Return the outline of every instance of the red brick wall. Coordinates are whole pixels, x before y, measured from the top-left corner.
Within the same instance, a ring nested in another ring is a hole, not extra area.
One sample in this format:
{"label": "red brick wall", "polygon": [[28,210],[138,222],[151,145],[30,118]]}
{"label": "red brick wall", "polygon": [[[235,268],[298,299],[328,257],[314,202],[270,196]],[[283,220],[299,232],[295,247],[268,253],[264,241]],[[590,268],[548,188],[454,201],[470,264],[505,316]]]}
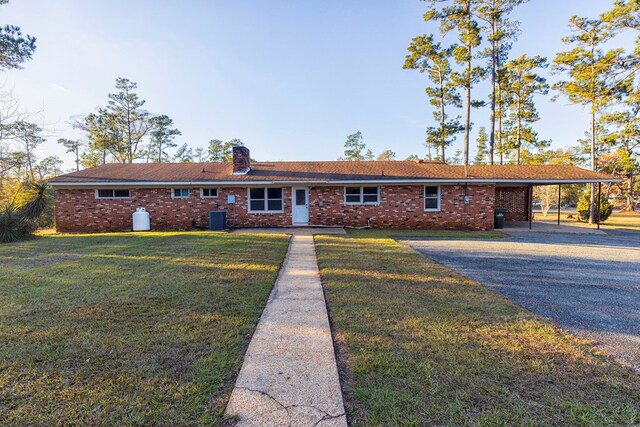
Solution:
{"label": "red brick wall", "polygon": [[404,185],[402,186],[380,186],[380,204],[360,206],[354,205],[344,205],[344,186],[326,187],[312,187],[310,193],[310,224],[315,225],[332,225],[365,226],[368,218],[372,228],[421,229],[474,229],[479,230],[492,229],[494,224],[493,212],[494,196],[494,185],[472,185],[467,187],[467,193],[470,197],[470,205],[463,205],[464,185],[441,185],[441,210],[437,212],[424,211],[424,185]]}
{"label": "red brick wall", "polygon": [[[290,188],[284,188],[284,213],[248,213],[247,196],[247,188],[219,188],[218,198],[200,198],[200,188],[190,188],[190,198],[173,199],[170,188],[131,189],[131,199],[95,199],[95,189],[57,189],[55,208],[56,227],[59,232],[125,231],[132,229],[132,215],[138,207],[144,207],[150,214],[152,230],[191,230],[193,218],[199,226],[208,226],[209,210],[227,210],[227,220],[232,224],[237,221],[240,226],[282,226],[291,224],[291,195]],[[234,206],[227,204],[227,195],[236,195],[236,202]]]}
{"label": "red brick wall", "polygon": [[495,204],[495,209],[507,209],[506,221],[528,221],[529,204],[528,195],[528,187],[496,187],[495,194],[496,199]]}
{"label": "red brick wall", "polygon": [[[95,189],[58,189],[56,197],[56,226],[59,231],[68,232],[124,231],[132,228],[132,215],[136,208],[143,207],[150,213],[152,229],[191,229],[192,219],[200,226],[208,226],[208,213],[212,210],[226,210],[229,222],[241,227],[262,226],[288,226],[292,224],[291,205],[291,187],[284,187],[284,213],[257,214],[247,212],[247,188],[222,187],[217,198],[200,198],[200,188],[190,189],[190,197],[186,199],[172,199],[170,188],[131,189],[131,199],[108,200],[95,198]],[[324,187],[311,187],[309,197],[310,225],[365,226],[368,218],[373,228],[466,229],[493,229],[494,186],[489,185],[470,185],[467,190],[470,200],[470,205],[463,205],[464,186],[451,185],[441,186],[441,212],[424,212],[423,185],[406,185],[402,186],[382,186],[380,204],[362,206],[344,205],[344,186]],[[230,193],[236,196],[235,206],[227,205],[227,197]]]}

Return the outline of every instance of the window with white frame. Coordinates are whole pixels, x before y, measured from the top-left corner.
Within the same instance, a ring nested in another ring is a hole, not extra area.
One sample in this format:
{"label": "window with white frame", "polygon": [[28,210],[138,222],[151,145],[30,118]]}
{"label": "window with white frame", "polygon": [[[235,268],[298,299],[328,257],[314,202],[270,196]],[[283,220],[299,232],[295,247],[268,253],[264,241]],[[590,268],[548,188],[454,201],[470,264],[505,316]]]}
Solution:
{"label": "window with white frame", "polygon": [[425,186],[424,191],[424,211],[440,211],[440,186]]}
{"label": "window with white frame", "polygon": [[202,188],[201,191],[201,197],[204,198],[214,198],[218,197],[218,188]]}
{"label": "window with white frame", "polygon": [[378,204],[380,200],[379,187],[369,186],[361,186],[359,187],[345,187],[345,204],[359,205],[368,204]]}
{"label": "window with white frame", "polygon": [[174,188],[172,193],[172,197],[175,198],[188,198],[190,192],[188,188]]}
{"label": "window with white frame", "polygon": [[113,199],[126,198],[130,198],[130,189],[98,189],[96,192],[96,198],[101,199]]}
{"label": "window with white frame", "polygon": [[283,212],[283,188],[249,188],[249,212]]}

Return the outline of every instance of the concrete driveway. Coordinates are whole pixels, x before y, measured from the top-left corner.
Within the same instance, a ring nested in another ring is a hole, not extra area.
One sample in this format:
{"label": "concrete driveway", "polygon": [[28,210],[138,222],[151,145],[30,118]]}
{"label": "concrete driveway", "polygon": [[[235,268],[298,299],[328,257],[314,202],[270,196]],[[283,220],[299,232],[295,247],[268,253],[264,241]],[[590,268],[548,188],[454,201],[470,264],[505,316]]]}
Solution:
{"label": "concrete driveway", "polygon": [[552,319],[564,329],[579,336],[597,341],[601,348],[621,363],[640,372],[640,233],[608,230],[606,236],[533,233],[519,233],[505,239],[403,240],[408,244],[426,256],[455,270],[481,283],[533,312]]}

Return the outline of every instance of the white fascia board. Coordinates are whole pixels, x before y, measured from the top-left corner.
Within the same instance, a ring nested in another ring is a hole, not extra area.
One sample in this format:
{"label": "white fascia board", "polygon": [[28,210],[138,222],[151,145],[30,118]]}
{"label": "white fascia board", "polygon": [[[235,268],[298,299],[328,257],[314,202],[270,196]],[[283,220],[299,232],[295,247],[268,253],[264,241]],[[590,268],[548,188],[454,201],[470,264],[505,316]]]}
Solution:
{"label": "white fascia board", "polygon": [[598,180],[584,179],[574,180],[570,179],[560,180],[535,180],[513,179],[478,179],[468,178],[466,179],[458,179],[454,180],[448,179],[425,179],[403,180],[376,180],[330,181],[323,183],[327,185],[364,184],[389,185],[418,184],[499,184],[503,183],[512,184],[538,184],[543,185],[560,184],[600,183],[614,183],[621,182],[621,179],[606,179]]}
{"label": "white fascia board", "polygon": [[265,181],[193,181],[195,182],[179,181],[175,182],[171,181],[132,181],[110,182],[60,182],[50,181],[49,184],[54,187],[139,187],[162,187],[207,186],[215,185],[234,186],[261,185],[271,185],[275,182]]}
{"label": "white fascia board", "polygon": [[347,185],[351,184],[366,185],[395,185],[418,184],[529,184],[544,185],[601,183],[619,183],[622,179],[568,179],[554,180],[536,179],[532,180],[520,179],[478,179],[468,178],[466,179],[417,179],[403,180],[399,179],[377,180],[350,180],[328,181],[214,181],[175,182],[165,181],[151,181],[139,182],[135,181],[109,182],[48,182],[53,187],[77,187],[81,188],[110,187],[164,187],[187,186],[235,186],[239,187],[252,186],[297,185]]}

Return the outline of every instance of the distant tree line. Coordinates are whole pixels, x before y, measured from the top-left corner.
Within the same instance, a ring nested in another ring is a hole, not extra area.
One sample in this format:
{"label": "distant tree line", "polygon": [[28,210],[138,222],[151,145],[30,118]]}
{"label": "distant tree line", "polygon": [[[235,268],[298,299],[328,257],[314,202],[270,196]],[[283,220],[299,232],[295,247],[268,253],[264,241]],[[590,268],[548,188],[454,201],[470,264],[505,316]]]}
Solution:
{"label": "distant tree line", "polygon": [[232,139],[226,142],[216,139],[210,140],[206,148],[200,147],[192,147],[187,143],[178,144],[175,139],[182,135],[170,117],[164,114],[154,115],[143,109],[146,102],[135,92],[138,84],[120,76],[115,83],[116,92],[109,94],[107,105],[97,108],[97,112],[71,117],[71,123],[74,128],[82,131],[84,137],[78,140],[62,138],[58,140],[73,156],[76,170],[112,162],[125,163],[141,162],[152,163],[177,162],[230,162],[232,155],[232,146],[245,144],[239,139]]}
{"label": "distant tree line", "polygon": [[385,150],[376,156],[373,151],[374,150],[369,149],[363,141],[363,136],[361,130],[347,136],[344,145],[344,155],[337,160],[350,161],[371,161],[375,160],[382,161],[391,161],[396,159],[396,153],[389,149]]}
{"label": "distant tree line", "polygon": [[[10,90],[0,87],[0,243],[16,241],[30,237],[39,226],[51,224],[53,216],[52,201],[52,191],[43,180],[59,172],[62,161],[56,157],[52,156],[41,158],[37,155],[38,146],[44,142],[44,129],[37,123],[39,114],[21,108],[19,102]],[[36,49],[36,38],[30,35],[23,34],[21,28],[14,25],[6,25],[0,28],[0,71],[21,69],[24,63],[31,59]],[[8,0],[0,0],[0,6],[6,5]]]}

